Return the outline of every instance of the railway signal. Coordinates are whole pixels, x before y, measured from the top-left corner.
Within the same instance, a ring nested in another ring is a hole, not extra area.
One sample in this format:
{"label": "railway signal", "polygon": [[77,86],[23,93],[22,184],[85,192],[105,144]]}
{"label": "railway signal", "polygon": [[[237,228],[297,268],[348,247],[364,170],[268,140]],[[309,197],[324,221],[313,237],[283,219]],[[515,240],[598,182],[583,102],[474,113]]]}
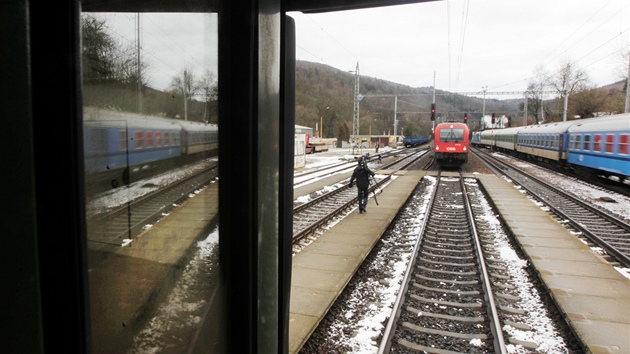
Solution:
{"label": "railway signal", "polygon": [[508,116],[507,119],[507,124],[508,128],[511,127],[511,116]]}
{"label": "railway signal", "polygon": [[435,119],[435,111],[436,105],[437,104],[433,103],[431,105],[431,121],[434,121]]}
{"label": "railway signal", "polygon": [[468,118],[467,113],[465,113],[464,116],[464,123],[467,124]]}
{"label": "railway signal", "polygon": [[492,113],[491,122],[493,126],[495,123],[495,113]]}

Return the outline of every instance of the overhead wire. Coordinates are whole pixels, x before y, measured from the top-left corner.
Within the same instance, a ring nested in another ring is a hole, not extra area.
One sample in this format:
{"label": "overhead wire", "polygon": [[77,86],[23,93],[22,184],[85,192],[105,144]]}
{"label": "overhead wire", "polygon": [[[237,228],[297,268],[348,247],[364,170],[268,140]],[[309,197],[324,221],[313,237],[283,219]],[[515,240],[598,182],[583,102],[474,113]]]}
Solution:
{"label": "overhead wire", "polygon": [[[624,4],[619,10],[615,12],[589,31],[574,41],[575,42],[563,50],[565,52],[583,42],[584,39],[589,36],[595,31],[605,24],[609,23],[611,19],[620,14],[624,9],[628,8],[629,4]],[[567,65],[573,65],[600,49],[624,33],[628,32],[629,28],[622,31],[582,56],[576,60],[571,60]],[[605,4],[603,5],[581,25],[562,41],[558,47],[566,42],[577,32],[590,22],[598,14],[611,3],[612,0],[610,0]],[[557,50],[553,50],[542,59],[539,61],[537,65],[541,65],[545,59],[554,53],[557,53]],[[613,54],[610,54],[589,64],[592,65],[608,57]],[[548,63],[559,58],[561,56],[556,54]],[[618,50],[614,51],[618,53]]]}

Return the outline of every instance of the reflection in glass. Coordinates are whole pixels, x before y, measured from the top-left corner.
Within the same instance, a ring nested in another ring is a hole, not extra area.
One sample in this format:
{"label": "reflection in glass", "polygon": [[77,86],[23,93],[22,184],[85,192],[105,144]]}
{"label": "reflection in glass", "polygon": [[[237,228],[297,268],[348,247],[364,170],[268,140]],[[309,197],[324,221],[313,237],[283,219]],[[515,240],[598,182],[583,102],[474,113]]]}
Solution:
{"label": "reflection in glass", "polygon": [[88,227],[90,310],[93,353],[155,352],[184,352],[202,345],[207,352],[214,345],[221,317],[213,301],[217,292],[218,256],[218,187],[216,181],[218,175],[217,44],[217,14],[186,14],[84,13],[82,17],[84,132],[84,161],[86,177],[86,216]]}

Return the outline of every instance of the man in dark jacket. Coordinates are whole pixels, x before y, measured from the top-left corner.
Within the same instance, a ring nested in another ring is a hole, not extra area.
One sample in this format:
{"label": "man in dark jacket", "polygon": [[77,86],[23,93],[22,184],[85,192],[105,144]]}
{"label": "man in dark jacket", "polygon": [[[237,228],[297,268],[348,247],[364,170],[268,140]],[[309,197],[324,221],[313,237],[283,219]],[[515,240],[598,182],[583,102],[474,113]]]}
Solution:
{"label": "man in dark jacket", "polygon": [[369,177],[374,175],[375,173],[369,169],[367,165],[367,161],[364,161],[363,157],[358,157],[358,165],[353,172],[350,180],[349,187],[351,188],[355,179],[357,183],[359,209],[360,213],[366,212],[366,206],[368,199]]}

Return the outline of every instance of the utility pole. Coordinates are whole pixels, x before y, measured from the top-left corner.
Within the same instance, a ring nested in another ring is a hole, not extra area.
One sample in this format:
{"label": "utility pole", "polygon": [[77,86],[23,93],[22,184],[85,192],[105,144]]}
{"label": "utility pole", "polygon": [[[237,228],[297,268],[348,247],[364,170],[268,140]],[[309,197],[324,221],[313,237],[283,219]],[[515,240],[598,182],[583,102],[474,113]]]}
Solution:
{"label": "utility pole", "polygon": [[[543,85],[541,82],[541,121],[540,121],[541,123],[544,122],[544,104],[543,89]],[[537,123],[539,123],[538,121]]]}
{"label": "utility pole", "polygon": [[187,70],[184,70],[183,90],[184,100],[184,120],[187,121],[187,106],[188,86],[188,77]]}
{"label": "utility pole", "polygon": [[[485,115],[485,100],[486,96],[487,86],[483,86],[485,87],[482,87],[483,91],[483,95],[482,112],[482,120],[484,119]],[[485,124],[484,125],[485,127]]]}
{"label": "utility pole", "polygon": [[359,70],[359,63],[357,62],[355,73],[355,78],[354,99],[354,103],[353,126],[353,132],[351,138],[351,145],[354,144],[356,139],[359,135],[359,100],[360,102],[359,94],[360,96],[359,89],[359,77],[360,79]]}
{"label": "utility pole", "polygon": [[567,64],[567,72],[565,76],[563,92],[564,94],[564,101],[563,118],[563,122],[568,120],[567,119],[568,98],[569,95],[568,90],[568,82],[570,78],[570,64],[571,63]]}
{"label": "utility pole", "polygon": [[[435,106],[436,108],[436,86],[435,88],[436,82],[436,72],[434,71],[433,89],[432,106],[432,111]],[[434,119],[433,121],[432,119],[432,133],[434,133],[435,123]]]}
{"label": "utility pole", "polygon": [[397,117],[397,96],[395,96],[395,102],[394,119],[394,135],[396,140],[396,144],[398,142],[397,133],[397,128],[398,124]]}
{"label": "utility pole", "polygon": [[136,17],[136,33],[137,55],[137,91],[138,113],[143,114],[142,90],[141,69],[141,61],[140,57],[141,51],[141,35],[140,37],[141,29],[141,23],[140,25],[141,18],[141,14],[137,12]]}
{"label": "utility pole", "polygon": [[626,80],[626,92],[625,109],[624,113],[630,113],[630,53],[628,53],[628,74]]}
{"label": "utility pole", "polygon": [[523,126],[527,126],[528,107],[528,96],[525,96],[524,107],[524,122]]}

